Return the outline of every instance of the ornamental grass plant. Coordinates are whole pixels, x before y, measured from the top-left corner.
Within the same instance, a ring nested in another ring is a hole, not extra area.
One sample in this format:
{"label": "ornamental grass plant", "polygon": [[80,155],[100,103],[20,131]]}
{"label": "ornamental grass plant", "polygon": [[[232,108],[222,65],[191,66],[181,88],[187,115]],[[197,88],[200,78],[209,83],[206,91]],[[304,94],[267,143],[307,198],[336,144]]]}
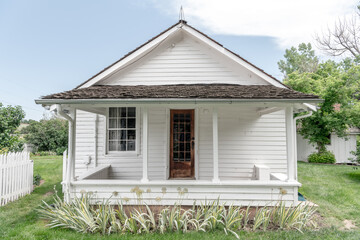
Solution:
{"label": "ornamental grass plant", "polygon": [[221,229],[226,234],[232,234],[239,239],[238,231],[242,230],[253,231],[263,231],[279,229],[295,229],[301,232],[303,229],[314,228],[313,216],[316,210],[315,206],[300,204],[290,207],[286,207],[284,203],[280,201],[274,206],[257,207],[252,215],[250,212],[250,206],[226,206],[218,200],[203,203],[198,205],[194,202],[193,207],[186,210],[179,204],[162,208],[156,215],[146,203],[142,206],[134,207],[127,213],[124,209],[123,205],[120,201],[116,207],[110,203],[110,199],[105,200],[95,205],[90,204],[91,194],[85,193],[70,203],[66,203],[55,193],[54,204],[47,204],[45,201],[38,210],[42,218],[48,221],[48,226],[52,228],[65,228],[84,233],[99,233],[105,235],[113,233],[126,233],[137,234],[157,232],[159,233],[199,231],[206,232]]}

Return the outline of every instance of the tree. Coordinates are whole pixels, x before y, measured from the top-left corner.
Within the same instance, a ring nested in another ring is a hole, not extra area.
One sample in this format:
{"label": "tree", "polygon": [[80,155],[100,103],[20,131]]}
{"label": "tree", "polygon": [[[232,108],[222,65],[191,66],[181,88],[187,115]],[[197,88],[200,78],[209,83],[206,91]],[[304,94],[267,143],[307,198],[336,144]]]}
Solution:
{"label": "tree", "polygon": [[68,135],[68,125],[67,121],[60,119],[54,118],[47,120],[44,119],[39,121],[31,121],[29,125],[21,131],[25,134],[25,138],[27,142],[35,146],[38,151],[50,151],[58,153],[56,154],[61,154],[67,149]]}
{"label": "tree", "polygon": [[24,112],[20,106],[9,106],[5,107],[0,102],[0,149],[7,149],[10,151],[19,151],[23,149],[23,144],[19,137],[16,133],[17,128],[20,126],[21,121],[25,116]]}
{"label": "tree", "polygon": [[360,67],[354,63],[350,64],[349,62],[336,63],[330,60],[320,64],[317,71],[312,73],[303,73],[295,72],[291,73],[285,81],[286,84],[297,91],[319,95],[324,102],[319,104],[320,109],[310,117],[300,120],[300,128],[299,132],[304,138],[308,139],[310,143],[315,144],[319,153],[326,151],[325,145],[330,142],[329,135],[334,133],[341,137],[346,137],[349,126],[359,126],[360,120],[360,105],[359,100],[360,80]]}
{"label": "tree", "polygon": [[318,69],[319,60],[314,51],[310,43],[306,44],[302,43],[297,47],[299,48],[291,47],[290,49],[286,49],[284,56],[285,60],[280,60],[278,63],[279,70],[285,75],[285,79],[291,73],[296,71],[300,73],[310,72],[314,72]]}
{"label": "tree", "polygon": [[339,19],[335,24],[333,28],[328,28],[326,32],[320,35],[318,33],[315,37],[319,49],[332,56],[349,55],[356,59],[360,54],[360,26],[359,22],[360,14],[360,6],[357,6],[357,14],[350,19],[345,18],[342,20]]}

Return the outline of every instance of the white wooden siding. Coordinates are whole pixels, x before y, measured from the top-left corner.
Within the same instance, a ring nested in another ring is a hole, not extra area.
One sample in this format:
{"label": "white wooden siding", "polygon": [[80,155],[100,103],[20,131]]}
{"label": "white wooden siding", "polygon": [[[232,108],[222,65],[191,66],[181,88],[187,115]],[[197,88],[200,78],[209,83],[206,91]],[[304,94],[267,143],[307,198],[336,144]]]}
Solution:
{"label": "white wooden siding", "polygon": [[232,84],[255,85],[259,84],[264,85],[268,85],[269,83],[243,67],[238,65],[227,59],[221,54],[213,52],[215,51],[204,46],[188,37],[184,37],[180,41],[164,43],[165,47],[160,48],[132,65],[118,72],[98,84],[117,85],[150,85],[173,84],[194,84],[225,83]]}
{"label": "white wooden siding", "polygon": [[[256,112],[256,107],[232,106],[219,108],[219,175],[221,180],[244,179],[251,179],[254,164],[263,164],[269,166],[272,173],[286,173],[286,147],[284,110],[260,116]],[[151,106],[149,110],[149,138],[148,175],[150,180],[166,180],[169,143],[167,139],[169,128],[167,123],[170,106]],[[139,180],[142,176],[142,152],[140,148],[139,154],[106,154],[106,118],[100,115],[98,123],[97,154],[97,166],[111,164],[109,179],[124,179]],[[76,172],[75,176],[79,176],[94,167],[95,144],[94,140],[95,128],[95,114],[77,110],[76,140]],[[198,151],[198,176],[198,180],[208,180],[213,178],[212,147],[212,113],[211,107],[197,107],[198,126]],[[83,163],[90,156],[92,161],[88,166]],[[142,121],[139,115],[136,121]],[[140,128],[140,138],[142,137]]]}
{"label": "white wooden siding", "polygon": [[[94,193],[92,201],[96,202],[111,198],[109,203],[116,204],[120,202],[126,205],[134,205],[146,203],[149,205],[172,205],[176,203],[184,205],[192,205],[194,201],[198,204],[210,201],[215,201],[219,198],[221,203],[237,205],[244,206],[250,205],[254,206],[275,205],[281,200],[288,206],[297,203],[297,186],[273,186],[249,185],[243,185],[245,186],[223,183],[219,186],[210,182],[205,183],[203,182],[197,185],[178,180],[175,183],[170,181],[158,184],[149,182],[145,184],[137,183],[119,183],[107,181],[100,188],[98,184],[89,184],[84,181],[75,183],[71,190],[71,197],[80,196],[84,191]],[[139,198],[133,190],[136,186],[143,191],[142,196]]]}
{"label": "white wooden siding", "polygon": [[165,107],[154,107],[149,109],[149,124],[148,157],[148,176],[150,180],[166,179],[166,170],[167,172],[166,166],[167,166],[166,162],[168,158],[167,155],[167,136],[166,111]]}
{"label": "white wooden siding", "polygon": [[254,164],[262,164],[269,167],[271,173],[286,173],[287,166],[286,159],[286,143],[285,120],[284,111],[280,111],[270,114],[258,116],[254,108],[246,108],[246,107],[235,109],[231,107],[219,109],[219,165],[220,179],[248,179],[252,177]]}
{"label": "white wooden siding", "polygon": [[[328,150],[334,153],[336,159],[336,163],[350,163],[349,158],[355,158],[350,152],[352,151],[356,151],[356,135],[349,135],[347,140],[337,137],[337,135],[333,134],[331,136],[331,144],[326,146],[327,150]],[[315,147],[311,144],[299,134],[297,134],[297,161],[307,161],[308,156],[312,153],[317,151]]]}

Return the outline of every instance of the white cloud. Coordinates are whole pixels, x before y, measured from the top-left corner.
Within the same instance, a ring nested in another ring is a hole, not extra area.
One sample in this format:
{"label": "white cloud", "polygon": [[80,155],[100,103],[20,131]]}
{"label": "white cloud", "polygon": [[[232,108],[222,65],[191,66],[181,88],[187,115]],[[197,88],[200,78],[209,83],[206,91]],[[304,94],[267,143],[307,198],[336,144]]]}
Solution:
{"label": "white cloud", "polygon": [[181,5],[183,6],[186,20],[191,24],[195,26],[202,26],[212,33],[217,34],[245,35],[274,37],[281,48],[297,45],[302,42],[313,42],[314,35],[332,26],[340,18],[348,17],[354,14],[358,1],[352,0],[250,0],[171,0],[153,0],[157,7],[168,14],[177,16]]}

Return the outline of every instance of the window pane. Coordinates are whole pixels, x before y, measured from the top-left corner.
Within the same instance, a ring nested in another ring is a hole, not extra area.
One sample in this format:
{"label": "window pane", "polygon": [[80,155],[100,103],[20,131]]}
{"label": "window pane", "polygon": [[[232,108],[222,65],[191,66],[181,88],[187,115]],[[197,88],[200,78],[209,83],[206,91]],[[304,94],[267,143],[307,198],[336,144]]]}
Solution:
{"label": "window pane", "polygon": [[109,128],[117,128],[117,123],[116,125],[117,120],[115,119],[109,119]]}
{"label": "window pane", "polygon": [[186,152],[186,161],[191,161],[191,156],[190,152]]}
{"label": "window pane", "polygon": [[190,141],[191,137],[191,133],[186,133],[186,141]]}
{"label": "window pane", "polygon": [[178,160],[183,161],[184,161],[184,152],[180,152],[179,158],[181,158]]}
{"label": "window pane", "polygon": [[134,151],[135,149],[135,141],[130,141],[132,140],[128,141],[127,148],[128,151]]}
{"label": "window pane", "polygon": [[136,108],[134,107],[130,107],[129,106],[128,111],[127,117],[136,117]]}
{"label": "window pane", "polygon": [[121,140],[126,140],[127,138],[126,134],[126,130],[121,130],[120,137]]}
{"label": "window pane", "polygon": [[117,145],[118,141],[110,141],[109,144],[109,151],[116,151],[117,149]]}
{"label": "window pane", "polygon": [[191,127],[190,123],[187,123],[185,126],[185,130],[186,132],[190,132],[190,127]]}
{"label": "window pane", "polygon": [[120,121],[120,126],[119,124],[120,128],[126,128],[126,119],[122,118]]}
{"label": "window pane", "polygon": [[117,117],[117,108],[109,108],[109,117]]}
{"label": "window pane", "polygon": [[127,139],[128,139],[132,140],[136,138],[135,131],[136,130],[128,130],[127,133],[128,134]]}
{"label": "window pane", "polygon": [[126,117],[126,109],[128,108],[124,107],[122,108],[120,108],[120,116],[122,117]]}
{"label": "window pane", "polygon": [[178,160],[178,155],[179,157],[178,152],[174,152],[173,155],[173,161],[177,162]]}
{"label": "window pane", "polygon": [[117,140],[118,138],[117,134],[117,130],[110,130],[109,133],[109,140]]}
{"label": "window pane", "polygon": [[135,118],[130,118],[128,119],[127,120],[127,128],[135,128]]}
{"label": "window pane", "polygon": [[119,141],[119,147],[118,151],[126,151],[126,141]]}

